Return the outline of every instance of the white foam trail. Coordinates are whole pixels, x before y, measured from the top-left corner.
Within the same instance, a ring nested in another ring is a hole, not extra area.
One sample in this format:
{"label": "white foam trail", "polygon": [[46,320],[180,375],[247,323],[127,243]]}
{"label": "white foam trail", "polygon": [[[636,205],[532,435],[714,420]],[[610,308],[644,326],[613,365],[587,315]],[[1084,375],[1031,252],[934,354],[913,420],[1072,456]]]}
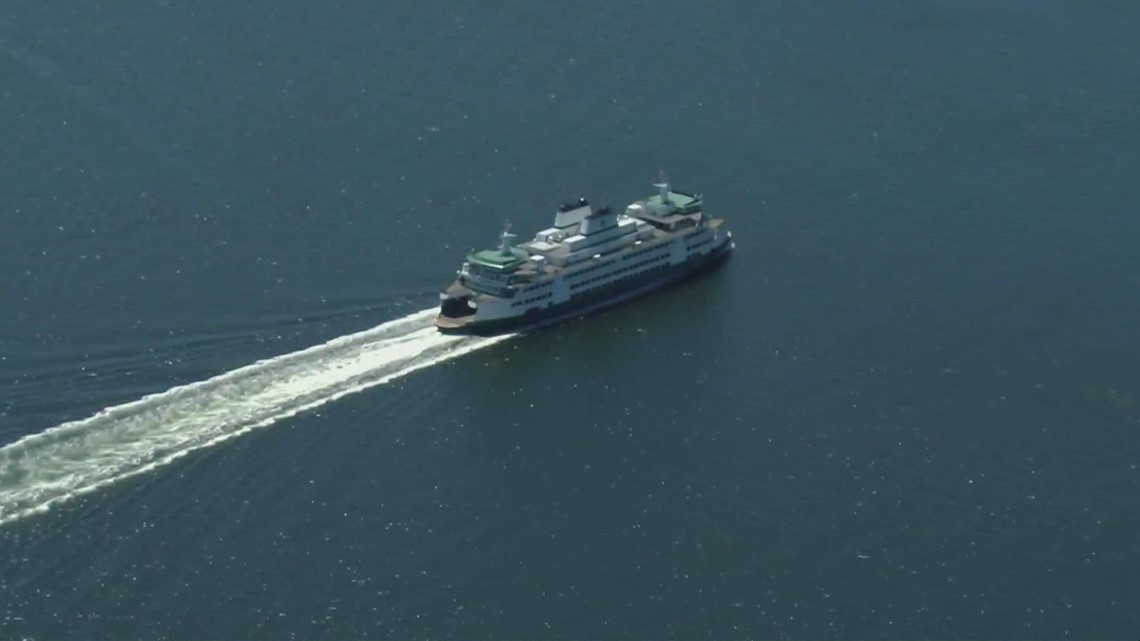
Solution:
{"label": "white foam trail", "polygon": [[55,504],[167,464],[191,452],[217,444],[348,395],[509,338],[504,336],[486,338],[440,334],[429,322],[437,310],[430,309],[300,351],[265,360],[210,378],[106,409],[86,419],[65,423],[0,448],[0,525],[45,511]]}

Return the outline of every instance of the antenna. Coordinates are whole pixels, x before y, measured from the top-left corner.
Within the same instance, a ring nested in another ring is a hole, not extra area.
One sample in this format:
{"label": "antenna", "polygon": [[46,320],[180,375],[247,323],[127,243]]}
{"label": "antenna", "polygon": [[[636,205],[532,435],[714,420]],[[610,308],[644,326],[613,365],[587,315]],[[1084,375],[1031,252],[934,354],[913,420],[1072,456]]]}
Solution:
{"label": "antenna", "polygon": [[500,253],[504,256],[512,256],[511,247],[511,240],[516,236],[510,233],[511,223],[508,219],[505,223],[504,230],[501,235],[501,240]]}
{"label": "antenna", "polygon": [[662,204],[669,204],[669,184],[663,170],[660,170],[659,175],[659,181],[653,185],[659,189],[659,194]]}

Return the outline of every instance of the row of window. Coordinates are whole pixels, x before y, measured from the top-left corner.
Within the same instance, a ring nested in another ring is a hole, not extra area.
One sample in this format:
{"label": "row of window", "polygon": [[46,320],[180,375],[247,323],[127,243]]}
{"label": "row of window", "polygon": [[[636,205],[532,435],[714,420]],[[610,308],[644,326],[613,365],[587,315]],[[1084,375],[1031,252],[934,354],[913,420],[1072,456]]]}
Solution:
{"label": "row of window", "polygon": [[550,292],[545,294],[528,298],[523,300],[519,301],[512,302],[511,307],[517,307],[521,305],[525,305],[541,300],[552,297],[552,292]]}
{"label": "row of window", "polygon": [[645,265],[662,261],[668,259],[669,255],[663,255],[653,258],[644,260],[634,264],[622,268],[611,273],[578,283],[571,286],[571,291],[592,283],[609,278],[613,276],[635,270]]}
{"label": "row of window", "polygon": [[550,287],[553,283],[553,280],[547,280],[547,281],[527,287],[523,291],[531,292]]}
{"label": "row of window", "polygon": [[601,268],[611,266],[616,261],[610,260],[604,262],[600,262],[587,268],[582,269],[571,274],[566,277],[567,281],[575,279],[581,276],[595,271]]}
{"label": "row of window", "polygon": [[631,252],[623,257],[623,261],[628,260],[640,255],[653,251],[661,249],[666,249],[670,245],[666,244],[667,245],[656,245],[645,248],[639,249],[635,251]]}
{"label": "row of window", "polygon": [[[671,267],[667,264],[662,264],[640,272],[622,277],[609,282],[604,287],[628,281],[632,279],[639,278],[648,274],[662,270]],[[588,294],[593,291],[599,289],[599,287],[596,287],[583,291],[578,292],[571,295],[571,299]]]}
{"label": "row of window", "polygon": [[703,240],[692,244],[688,246],[688,251],[691,252],[712,243],[714,239],[711,236]]}

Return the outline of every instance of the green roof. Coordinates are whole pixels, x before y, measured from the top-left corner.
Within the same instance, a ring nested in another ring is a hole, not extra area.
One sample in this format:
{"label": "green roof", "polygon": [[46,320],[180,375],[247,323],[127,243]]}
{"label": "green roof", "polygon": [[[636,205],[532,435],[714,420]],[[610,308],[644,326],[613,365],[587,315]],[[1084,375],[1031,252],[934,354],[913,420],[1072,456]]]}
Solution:
{"label": "green roof", "polygon": [[468,257],[469,260],[484,266],[496,269],[504,269],[521,262],[527,258],[527,253],[520,249],[512,248],[510,256],[504,256],[499,249],[490,249],[473,252]]}
{"label": "green roof", "polygon": [[700,207],[702,203],[702,197],[698,194],[691,194],[670,190],[668,193],[669,197],[669,201],[668,205],[662,202],[660,195],[656,194],[646,199],[646,201],[654,210],[671,208],[675,208],[683,213],[690,213]]}

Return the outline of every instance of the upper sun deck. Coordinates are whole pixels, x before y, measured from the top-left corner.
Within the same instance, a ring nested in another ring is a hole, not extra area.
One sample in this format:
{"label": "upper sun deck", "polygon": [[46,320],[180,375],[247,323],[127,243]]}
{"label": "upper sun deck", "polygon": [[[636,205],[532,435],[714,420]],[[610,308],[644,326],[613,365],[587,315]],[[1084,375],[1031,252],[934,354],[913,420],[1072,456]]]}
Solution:
{"label": "upper sun deck", "polygon": [[529,241],[513,246],[514,235],[504,231],[500,248],[470,252],[460,275],[476,286],[485,285],[487,290],[499,292],[575,267],[591,259],[614,254],[646,241],[699,225],[706,220],[701,195],[673,190],[663,180],[657,185],[658,193],[630,204],[624,212],[616,212],[607,206],[596,210],[583,198],[563,204],[556,212],[552,227],[540,231]]}

